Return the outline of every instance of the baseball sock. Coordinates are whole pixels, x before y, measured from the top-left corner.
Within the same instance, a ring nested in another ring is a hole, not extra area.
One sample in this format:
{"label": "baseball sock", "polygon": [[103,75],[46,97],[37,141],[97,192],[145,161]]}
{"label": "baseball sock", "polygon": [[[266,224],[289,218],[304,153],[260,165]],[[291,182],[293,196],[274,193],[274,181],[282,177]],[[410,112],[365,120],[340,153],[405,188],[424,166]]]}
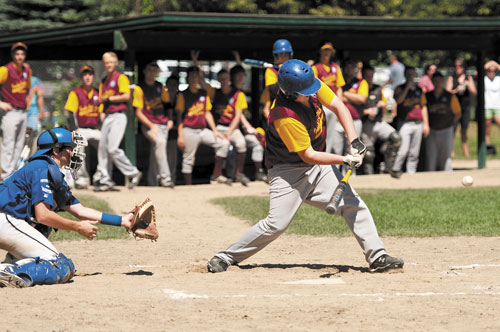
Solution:
{"label": "baseball sock", "polygon": [[185,185],[192,185],[192,174],[190,173],[183,173],[185,181]]}
{"label": "baseball sock", "polygon": [[213,177],[216,178],[222,174],[222,170],[224,159],[224,158],[217,156],[215,158],[215,164],[213,173]]}
{"label": "baseball sock", "polygon": [[236,174],[242,173],[243,172],[244,164],[246,156],[246,152],[242,153],[237,153],[236,156]]}

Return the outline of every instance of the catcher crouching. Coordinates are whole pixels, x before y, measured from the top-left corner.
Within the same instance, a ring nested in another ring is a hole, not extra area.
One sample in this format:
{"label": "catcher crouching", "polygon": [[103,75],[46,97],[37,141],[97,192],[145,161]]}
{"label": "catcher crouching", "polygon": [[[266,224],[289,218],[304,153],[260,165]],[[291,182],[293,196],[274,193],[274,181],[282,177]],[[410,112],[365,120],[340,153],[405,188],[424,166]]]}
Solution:
{"label": "catcher crouching", "polygon": [[[123,216],[104,213],[84,206],[73,196],[60,170],[62,168],[70,169],[73,178],[84,161],[85,157],[84,149],[87,144],[86,139],[76,132],[71,132],[63,128],[55,128],[42,132],[37,141],[37,150],[25,166],[0,183],[0,248],[8,252],[4,262],[0,266],[0,287],[15,287],[19,288],[37,285],[64,283],[72,279],[75,272],[75,267],[71,259],[60,253],[48,239],[52,228],[75,231],[91,241],[96,237],[99,223],[121,227],[133,232],[135,236],[156,239],[157,233],[154,221],[154,208],[150,200],[138,206],[129,213]],[[56,213],[63,210],[79,218],[80,222],[69,220]]]}

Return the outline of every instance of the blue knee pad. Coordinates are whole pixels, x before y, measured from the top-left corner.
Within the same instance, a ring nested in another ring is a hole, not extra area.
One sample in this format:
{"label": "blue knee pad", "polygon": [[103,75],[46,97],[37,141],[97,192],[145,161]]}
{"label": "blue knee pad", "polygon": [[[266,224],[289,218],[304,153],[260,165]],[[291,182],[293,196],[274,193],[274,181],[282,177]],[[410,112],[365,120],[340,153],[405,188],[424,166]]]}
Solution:
{"label": "blue knee pad", "polygon": [[5,269],[7,271],[15,274],[22,278],[26,281],[27,286],[32,286],[36,285],[49,284],[65,283],[72,279],[75,272],[75,268],[72,261],[61,253],[54,259],[50,260],[40,259],[39,257],[33,258],[33,261],[23,264],[15,263]]}

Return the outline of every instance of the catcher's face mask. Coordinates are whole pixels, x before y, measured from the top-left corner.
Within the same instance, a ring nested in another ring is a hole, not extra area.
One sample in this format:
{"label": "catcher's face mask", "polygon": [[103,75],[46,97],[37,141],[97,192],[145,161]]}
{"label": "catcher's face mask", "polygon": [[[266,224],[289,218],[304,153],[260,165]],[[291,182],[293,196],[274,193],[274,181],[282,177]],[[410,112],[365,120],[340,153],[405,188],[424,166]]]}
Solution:
{"label": "catcher's face mask", "polygon": [[77,180],[77,173],[80,168],[85,160],[86,155],[85,152],[85,148],[88,144],[86,139],[78,132],[74,131],[73,133],[73,142],[75,145],[72,151],[70,162],[68,166],[64,166],[65,168],[70,170],[73,179]]}

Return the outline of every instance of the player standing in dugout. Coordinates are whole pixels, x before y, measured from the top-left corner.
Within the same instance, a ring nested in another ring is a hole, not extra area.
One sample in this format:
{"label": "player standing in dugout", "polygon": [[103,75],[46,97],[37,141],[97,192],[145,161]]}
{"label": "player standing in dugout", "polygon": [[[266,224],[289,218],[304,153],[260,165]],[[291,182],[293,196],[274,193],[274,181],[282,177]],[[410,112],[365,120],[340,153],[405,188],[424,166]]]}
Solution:
{"label": "player standing in dugout", "polygon": [[167,144],[169,131],[173,126],[173,112],[172,108],[166,108],[165,105],[170,102],[170,97],[164,85],[156,81],[160,68],[156,62],[151,62],[144,67],[144,80],[135,87],[133,95],[133,105],[136,109],[136,114],[139,120],[142,124],[141,129],[145,137],[151,142],[148,173],[147,180],[149,186],[157,186],[159,182],[161,187],[173,188],[174,186],[171,176],[167,158]]}
{"label": "player standing in dugout", "polygon": [[105,52],[102,57],[106,74],[99,86],[99,95],[100,111],[105,113],[106,116],[101,127],[101,136],[98,153],[98,169],[102,176],[100,183],[95,189],[95,191],[110,191],[115,190],[113,187],[112,175],[109,171],[109,166],[110,160],[119,169],[122,174],[129,178],[128,188],[131,189],[139,184],[142,174],[130,161],[123,151],[119,147],[125,133],[127,122],[127,115],[124,113],[128,111],[128,102],[130,98],[130,90],[128,78],[123,74],[117,71],[118,61],[117,55],[113,52]]}
{"label": "player standing in dugout", "polygon": [[[208,270],[214,273],[226,271],[229,266],[237,264],[255,254],[273,241],[287,229],[300,206],[304,202],[321,209],[325,210],[342,176],[339,170],[331,165],[344,164],[353,167],[360,167],[366,148],[358,137],[349,111],[339,98],[323,83],[314,76],[312,68],[301,60],[289,60],[281,66],[278,77],[279,91],[268,120],[269,126],[266,136],[266,164],[270,181],[270,204],[269,215],[251,228],[225,250],[218,252],[207,264]],[[391,269],[401,269],[404,263],[402,259],[392,257],[388,255],[379,236],[372,216],[368,208],[352,187],[349,185],[335,215],[343,216],[362,249],[371,271],[385,271]],[[325,152],[326,131],[325,114],[321,104],[336,114],[345,131],[350,143],[350,154],[343,156]]]}
{"label": "player standing in dugout", "polygon": [[[99,108],[99,93],[93,86],[95,75],[94,70],[91,66],[85,65],[80,70],[80,77],[82,81],[82,85],[71,91],[68,96],[65,106],[65,110],[70,113],[68,124],[68,129],[75,130],[79,133],[86,139],[88,143],[93,145],[97,151],[101,135],[101,131],[98,129],[100,113]],[[87,189],[90,184],[90,177],[85,163],[84,162],[78,172],[75,182],[75,188],[80,189]],[[100,172],[94,173],[94,184],[100,180]],[[88,147],[86,153],[88,156]]]}
{"label": "player standing in dugout", "polygon": [[1,157],[0,161],[1,171],[0,181],[6,178],[15,171],[17,162],[19,158],[24,145],[27,121],[27,96],[31,86],[31,80],[32,72],[30,66],[25,61],[28,47],[23,42],[17,42],[11,46],[11,53],[12,61],[4,66],[0,67],[0,84],[2,85],[1,92],[3,99],[0,103],[0,109],[3,113],[1,127],[3,135],[2,138]]}

